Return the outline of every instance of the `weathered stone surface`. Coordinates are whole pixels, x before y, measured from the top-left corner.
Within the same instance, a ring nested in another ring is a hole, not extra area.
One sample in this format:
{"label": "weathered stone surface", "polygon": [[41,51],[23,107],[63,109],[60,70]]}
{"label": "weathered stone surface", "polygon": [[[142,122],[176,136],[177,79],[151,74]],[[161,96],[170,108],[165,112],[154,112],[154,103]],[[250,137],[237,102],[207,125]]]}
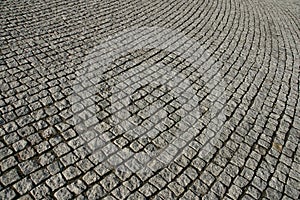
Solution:
{"label": "weathered stone surface", "polygon": [[300,199],[300,150],[299,146],[300,118],[300,91],[299,4],[296,0],[226,1],[183,0],[153,1],[109,1],[77,0],[21,1],[1,1],[0,60],[0,199],[189,199]]}

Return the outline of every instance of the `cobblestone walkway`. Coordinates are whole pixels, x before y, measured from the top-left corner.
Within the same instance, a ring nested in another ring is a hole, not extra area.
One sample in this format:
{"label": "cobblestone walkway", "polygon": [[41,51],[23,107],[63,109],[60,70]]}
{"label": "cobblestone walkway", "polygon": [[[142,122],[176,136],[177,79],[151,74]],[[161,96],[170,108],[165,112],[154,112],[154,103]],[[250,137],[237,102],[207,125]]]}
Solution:
{"label": "cobblestone walkway", "polygon": [[0,1],[1,16],[0,94],[0,200],[14,199],[173,199],[300,199],[300,77],[300,0],[148,0],[102,0],[53,0],[49,1]]}

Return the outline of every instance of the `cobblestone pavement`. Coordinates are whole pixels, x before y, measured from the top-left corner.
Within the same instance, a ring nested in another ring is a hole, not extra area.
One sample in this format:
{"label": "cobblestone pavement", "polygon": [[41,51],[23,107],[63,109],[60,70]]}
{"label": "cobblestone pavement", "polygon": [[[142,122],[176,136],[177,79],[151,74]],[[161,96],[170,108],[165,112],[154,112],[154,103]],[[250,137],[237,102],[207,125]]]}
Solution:
{"label": "cobblestone pavement", "polygon": [[189,199],[300,199],[300,82],[300,30],[300,4],[298,0],[172,0],[166,1],[126,0],[122,1],[72,0],[68,1],[53,0],[49,1],[1,1],[0,109],[0,199]]}

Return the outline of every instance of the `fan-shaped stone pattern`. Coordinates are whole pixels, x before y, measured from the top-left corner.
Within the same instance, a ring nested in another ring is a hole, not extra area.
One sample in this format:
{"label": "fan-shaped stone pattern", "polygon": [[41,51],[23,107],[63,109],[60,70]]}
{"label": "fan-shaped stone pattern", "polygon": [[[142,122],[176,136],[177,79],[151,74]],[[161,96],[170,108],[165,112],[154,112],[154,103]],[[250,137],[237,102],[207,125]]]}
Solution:
{"label": "fan-shaped stone pattern", "polygon": [[[0,199],[43,199],[87,199],[197,199],[201,198],[254,199],[299,199],[300,184],[299,167],[300,163],[299,140],[300,125],[299,70],[300,62],[299,45],[299,4],[296,0],[280,1],[276,0],[246,1],[237,0],[219,1],[172,0],[168,1],[50,1],[4,1],[0,3],[1,18],[0,101]],[[96,61],[91,56],[104,41],[108,44],[103,51],[110,59],[109,63]],[[134,50],[124,51],[117,55],[111,54],[130,42],[136,42]],[[145,37],[131,30],[149,30]],[[119,44],[115,43],[118,34],[125,34]],[[131,131],[133,126],[136,130],[134,135]]]}

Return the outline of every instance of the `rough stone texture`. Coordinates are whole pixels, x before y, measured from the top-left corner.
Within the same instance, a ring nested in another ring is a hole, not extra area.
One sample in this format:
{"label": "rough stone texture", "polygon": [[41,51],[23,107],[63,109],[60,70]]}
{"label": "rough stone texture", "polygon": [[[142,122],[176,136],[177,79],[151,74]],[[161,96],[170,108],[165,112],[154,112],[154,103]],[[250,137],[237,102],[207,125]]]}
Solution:
{"label": "rough stone texture", "polygon": [[112,1],[77,0],[21,1],[1,1],[0,58],[0,199],[195,199],[300,199],[300,133],[300,70],[300,5],[298,0],[223,0],[219,1],[201,0],[140,1],[136,0]]}

